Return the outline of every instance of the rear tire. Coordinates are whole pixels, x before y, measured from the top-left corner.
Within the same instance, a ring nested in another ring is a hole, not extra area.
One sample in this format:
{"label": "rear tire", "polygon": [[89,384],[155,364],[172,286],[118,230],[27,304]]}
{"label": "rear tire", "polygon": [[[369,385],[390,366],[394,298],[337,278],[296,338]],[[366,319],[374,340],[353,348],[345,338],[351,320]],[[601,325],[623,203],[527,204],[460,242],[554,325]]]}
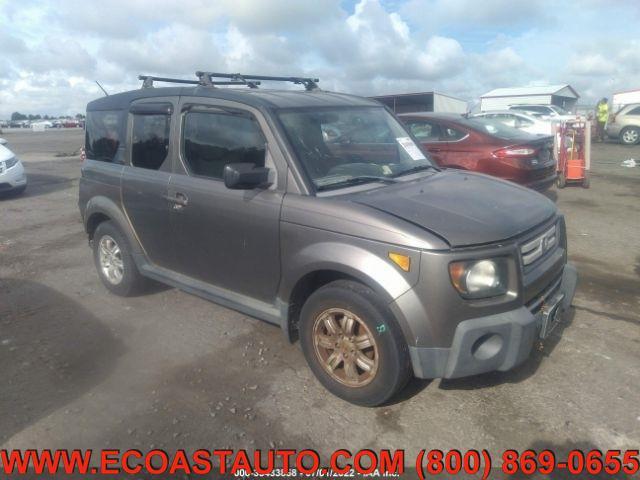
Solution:
{"label": "rear tire", "polygon": [[620,133],[620,140],[622,144],[627,145],[634,145],[640,142],[640,128],[636,127],[625,127]]}
{"label": "rear tire", "polygon": [[131,296],[141,292],[147,287],[150,281],[140,274],[133,259],[127,240],[115,224],[109,220],[99,224],[93,236],[93,251],[94,261],[101,281],[109,291],[119,296]]}
{"label": "rear tire", "polygon": [[566,185],[566,179],[564,175],[565,174],[559,173],[556,180],[556,185],[559,189],[563,189]]}
{"label": "rear tire", "polygon": [[353,404],[364,406],[377,406],[389,400],[406,385],[411,373],[408,347],[400,329],[385,305],[371,289],[355,281],[339,280],[322,287],[312,294],[302,308],[300,323],[300,339],[303,352],[312,371],[321,383],[333,394]]}

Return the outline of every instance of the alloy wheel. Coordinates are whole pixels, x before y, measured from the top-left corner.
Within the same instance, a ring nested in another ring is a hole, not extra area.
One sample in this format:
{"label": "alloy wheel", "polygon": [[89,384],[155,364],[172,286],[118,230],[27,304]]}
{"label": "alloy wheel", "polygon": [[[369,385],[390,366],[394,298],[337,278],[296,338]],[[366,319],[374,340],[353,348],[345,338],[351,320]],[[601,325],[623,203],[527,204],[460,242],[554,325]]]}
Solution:
{"label": "alloy wheel", "polygon": [[334,308],[323,311],[316,317],[313,328],[313,339],[315,354],[326,372],[335,380],[350,387],[361,387],[367,385],[375,378],[378,368],[379,360],[378,347],[371,332],[363,321],[351,311],[340,308]]}
{"label": "alloy wheel", "polygon": [[623,139],[624,143],[630,144],[634,144],[637,143],[638,139],[639,139],[640,135],[639,131],[635,129],[630,129],[623,132]]}
{"label": "alloy wheel", "polygon": [[100,267],[104,276],[111,284],[116,285],[120,284],[123,278],[124,272],[124,267],[121,250],[116,241],[110,235],[105,235],[100,238],[98,248],[98,252]]}

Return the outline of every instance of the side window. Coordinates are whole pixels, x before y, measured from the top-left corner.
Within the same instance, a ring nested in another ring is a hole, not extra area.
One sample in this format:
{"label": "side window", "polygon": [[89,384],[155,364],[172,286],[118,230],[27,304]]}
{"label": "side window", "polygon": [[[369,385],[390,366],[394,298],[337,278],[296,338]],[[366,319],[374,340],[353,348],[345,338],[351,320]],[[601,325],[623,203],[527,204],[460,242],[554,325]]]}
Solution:
{"label": "side window", "polygon": [[424,142],[435,141],[441,141],[440,129],[438,125],[437,125],[422,121],[409,121],[407,124],[412,134],[419,140]]}
{"label": "side window", "polygon": [[640,106],[639,106],[630,110],[627,114],[628,115],[640,115]]}
{"label": "side window", "polygon": [[517,118],[515,115],[507,114],[498,114],[494,117],[503,124],[508,126],[515,127],[517,124]]}
{"label": "side window", "polygon": [[225,164],[242,162],[252,163],[260,167],[264,166],[266,153],[266,142],[257,121],[249,115],[228,113],[189,112],[184,115],[183,140],[183,155],[191,174],[213,178],[222,179]]}
{"label": "side window", "polygon": [[131,161],[132,166],[153,170],[158,170],[166,159],[169,145],[170,127],[170,115],[161,114],[143,115],[133,114],[132,148]]}
{"label": "side window", "polygon": [[121,163],[123,161],[119,157],[118,152],[122,142],[124,127],[124,111],[91,111],[87,112],[85,131],[85,147],[87,159],[109,162]]}
{"label": "side window", "polygon": [[443,131],[445,140],[450,141],[454,141],[459,140],[465,137],[466,136],[466,132],[451,127],[445,126],[447,127],[443,127]]}
{"label": "side window", "polygon": [[533,125],[533,121],[523,117],[515,117],[515,127],[527,127]]}

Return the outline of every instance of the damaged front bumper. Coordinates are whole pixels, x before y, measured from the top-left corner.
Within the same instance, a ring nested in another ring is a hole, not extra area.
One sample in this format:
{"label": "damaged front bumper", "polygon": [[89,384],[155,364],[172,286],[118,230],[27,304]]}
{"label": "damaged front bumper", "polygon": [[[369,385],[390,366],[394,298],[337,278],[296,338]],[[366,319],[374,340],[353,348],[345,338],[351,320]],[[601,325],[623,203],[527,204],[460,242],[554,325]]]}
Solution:
{"label": "damaged front bumper", "polygon": [[458,378],[493,371],[505,371],[513,368],[528,358],[535,342],[548,336],[555,327],[562,319],[563,314],[569,309],[574,295],[577,282],[577,273],[574,265],[566,264],[560,278],[555,282],[532,303],[507,312],[465,320],[457,324],[451,348],[409,347],[412,364],[415,376],[421,378]]}

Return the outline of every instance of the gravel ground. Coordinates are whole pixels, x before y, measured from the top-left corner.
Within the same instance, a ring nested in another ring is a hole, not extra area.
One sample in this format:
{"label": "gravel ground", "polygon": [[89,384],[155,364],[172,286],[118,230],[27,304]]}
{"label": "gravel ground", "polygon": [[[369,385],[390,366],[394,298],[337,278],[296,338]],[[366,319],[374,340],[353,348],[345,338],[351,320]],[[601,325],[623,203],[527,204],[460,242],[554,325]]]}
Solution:
{"label": "gravel ground", "polygon": [[622,168],[619,163],[626,158],[640,159],[640,146],[625,147],[612,143],[594,145],[591,189],[573,187],[547,192],[567,218],[570,258],[578,267],[580,279],[569,326],[556,333],[549,345],[516,370],[457,380],[414,381],[392,405],[371,409],[355,407],[336,398],[323,389],[309,371],[297,344],[287,345],[278,328],[182,292],[164,287],[144,296],[125,299],[110,295],[98,280],[76,206],[80,159],[74,156],[82,142],[81,130],[37,132],[8,131],[3,135],[24,162],[30,181],[25,196],[0,199],[0,363],[3,369],[0,402],[0,448],[163,448],[170,451],[180,448],[313,448],[324,454],[339,448],[405,448],[409,459],[421,448],[487,448],[496,455],[504,449],[554,448],[560,453],[572,448],[639,448],[640,434],[640,168]]}

